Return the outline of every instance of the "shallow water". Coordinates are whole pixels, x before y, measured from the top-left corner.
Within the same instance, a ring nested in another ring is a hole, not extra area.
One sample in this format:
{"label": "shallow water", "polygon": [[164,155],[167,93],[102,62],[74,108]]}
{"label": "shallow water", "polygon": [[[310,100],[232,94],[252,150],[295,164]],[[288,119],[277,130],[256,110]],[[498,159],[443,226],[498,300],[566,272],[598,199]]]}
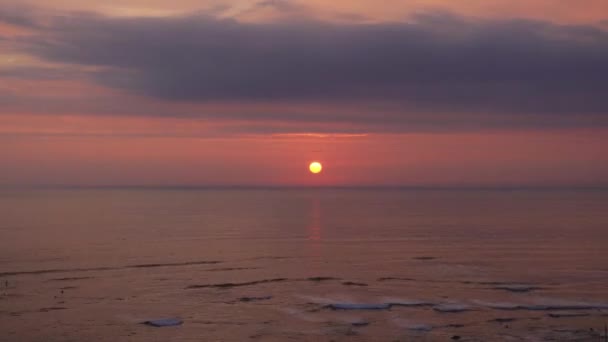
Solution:
{"label": "shallow water", "polygon": [[[183,340],[378,340],[448,340],[457,334],[463,340],[597,340],[608,316],[608,192],[596,190],[541,190],[223,189],[76,189],[68,190],[0,190],[0,330],[7,341],[124,340],[142,341]],[[175,317],[184,321],[180,326],[156,328],[137,323],[149,320]]]}

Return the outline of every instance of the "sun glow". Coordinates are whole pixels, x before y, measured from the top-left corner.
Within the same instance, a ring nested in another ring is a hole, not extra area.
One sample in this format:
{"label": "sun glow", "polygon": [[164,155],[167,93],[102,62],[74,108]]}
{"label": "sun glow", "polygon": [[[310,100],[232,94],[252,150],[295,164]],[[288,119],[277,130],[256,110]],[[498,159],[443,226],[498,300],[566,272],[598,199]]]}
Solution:
{"label": "sun glow", "polygon": [[310,162],[309,168],[310,172],[314,174],[320,173],[322,170],[322,166],[320,162],[315,161],[311,163]]}

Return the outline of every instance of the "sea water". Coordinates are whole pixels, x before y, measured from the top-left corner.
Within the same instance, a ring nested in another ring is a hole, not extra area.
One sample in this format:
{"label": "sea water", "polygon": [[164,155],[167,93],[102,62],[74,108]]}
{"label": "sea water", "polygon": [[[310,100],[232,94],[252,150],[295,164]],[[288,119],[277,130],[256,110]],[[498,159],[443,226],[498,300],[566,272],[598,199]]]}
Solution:
{"label": "sea water", "polygon": [[[388,341],[464,339],[486,341],[517,339],[593,340],[603,335],[603,324],[608,318],[608,191],[584,189],[503,189],[197,188],[108,188],[100,189],[36,189],[0,191],[0,328],[6,341],[56,341],[251,340],[335,340]],[[184,323],[178,326],[158,328],[137,324],[147,320],[177,318]]]}

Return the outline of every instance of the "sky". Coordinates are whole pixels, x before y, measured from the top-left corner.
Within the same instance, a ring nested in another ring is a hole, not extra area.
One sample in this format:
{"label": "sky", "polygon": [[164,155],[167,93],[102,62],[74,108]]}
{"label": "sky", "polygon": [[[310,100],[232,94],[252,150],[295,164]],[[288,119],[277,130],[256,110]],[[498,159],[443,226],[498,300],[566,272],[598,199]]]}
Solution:
{"label": "sky", "polygon": [[[604,0],[416,0],[411,1],[331,0],[172,0],[81,1],[77,0],[0,0],[0,186],[112,186],[129,185],[152,186],[264,185],[283,186],[608,186],[608,2]],[[323,173],[312,175],[307,164],[317,160],[323,164]]]}

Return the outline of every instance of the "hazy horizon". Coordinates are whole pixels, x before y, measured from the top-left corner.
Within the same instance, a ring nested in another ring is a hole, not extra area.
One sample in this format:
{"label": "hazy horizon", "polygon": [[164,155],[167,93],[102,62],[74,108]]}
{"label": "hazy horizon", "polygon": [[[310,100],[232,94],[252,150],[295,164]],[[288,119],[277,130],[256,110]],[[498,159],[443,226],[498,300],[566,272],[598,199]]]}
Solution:
{"label": "hazy horizon", "polygon": [[13,185],[0,185],[0,190],[21,189],[25,190],[30,189],[50,190],[73,189],[172,189],[180,190],[197,189],[241,189],[245,190],[250,189],[256,190],[257,189],[300,189],[304,190],[309,189],[337,189],[359,189],[363,190],[367,189],[376,190],[597,190],[599,191],[608,190],[608,184],[501,184],[486,184],[474,185],[476,184],[442,185],[425,184],[417,185],[369,185],[363,184],[347,185],[307,185],[245,184],[211,184],[207,185],[203,184],[106,184],[98,185],[76,184],[34,184],[20,185],[17,184]]}

